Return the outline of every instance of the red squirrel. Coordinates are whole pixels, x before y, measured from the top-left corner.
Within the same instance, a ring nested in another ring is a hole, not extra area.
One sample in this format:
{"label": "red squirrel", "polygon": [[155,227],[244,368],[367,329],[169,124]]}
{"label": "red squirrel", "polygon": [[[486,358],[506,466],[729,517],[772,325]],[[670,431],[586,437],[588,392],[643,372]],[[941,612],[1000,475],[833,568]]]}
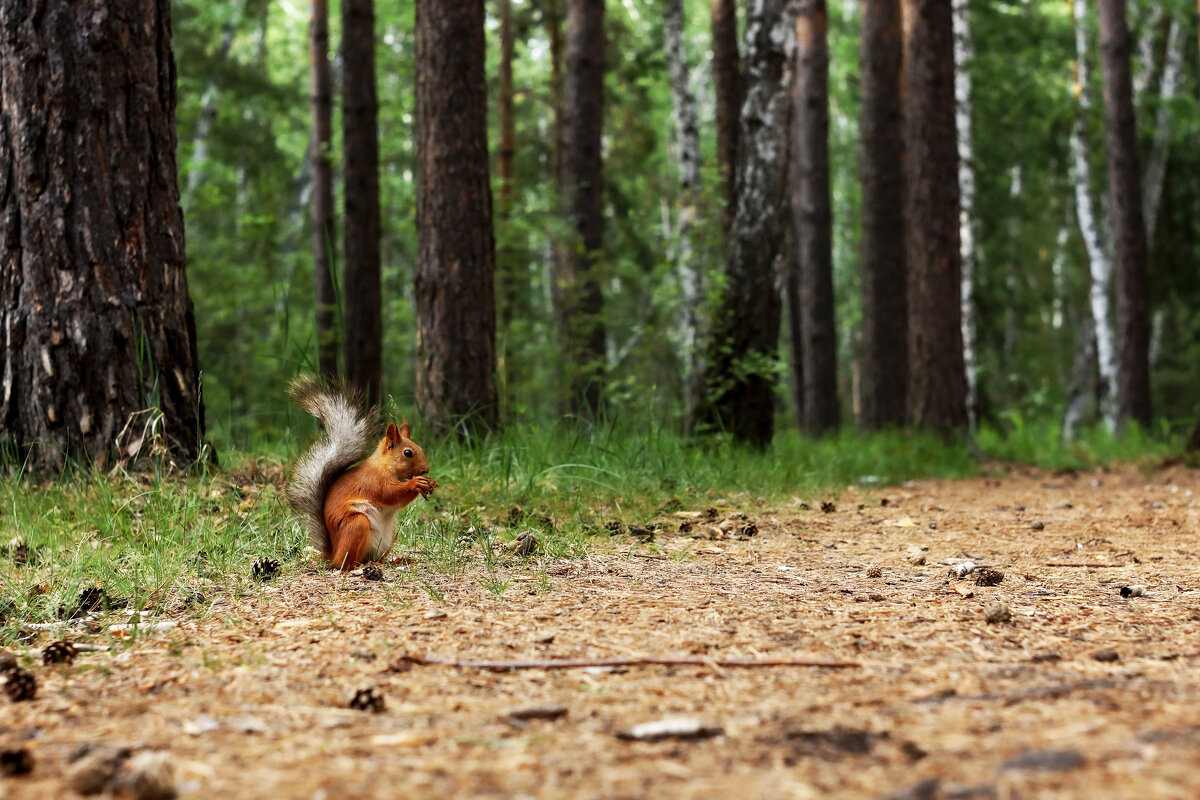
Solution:
{"label": "red squirrel", "polygon": [[382,560],[394,547],[396,514],[420,495],[428,499],[438,484],[427,476],[430,468],[422,448],[412,441],[409,423],[389,423],[381,437],[376,409],[364,410],[356,394],[328,382],[302,375],[291,382],[288,394],[295,404],[321,421],[325,432],[299,459],[287,486],[287,496],[309,533],[311,544],[334,566],[346,571],[366,562]]}

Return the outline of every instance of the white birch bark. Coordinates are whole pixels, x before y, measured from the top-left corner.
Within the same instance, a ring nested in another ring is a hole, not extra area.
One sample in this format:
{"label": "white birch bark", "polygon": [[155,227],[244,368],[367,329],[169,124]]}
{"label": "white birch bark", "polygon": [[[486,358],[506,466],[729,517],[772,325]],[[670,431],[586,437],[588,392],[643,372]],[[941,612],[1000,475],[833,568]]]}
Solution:
{"label": "white birch bark", "polygon": [[[1153,80],[1155,59],[1154,52],[1155,34],[1161,22],[1163,13],[1163,4],[1158,0],[1152,0],[1144,11],[1144,17],[1139,23],[1140,35],[1137,40],[1137,54],[1134,60],[1132,77],[1135,98],[1142,96],[1149,88]],[[1135,8],[1130,11],[1141,10]]]}
{"label": "white birch bark", "polygon": [[975,184],[972,123],[972,91],[970,68],[975,53],[968,18],[968,0],[952,0],[954,43],[956,122],[960,198],[961,302],[963,353],[967,390],[966,400],[969,430],[973,434],[977,425],[977,394],[976,327],[973,302],[974,276],[976,257]]}
{"label": "white birch bark", "polygon": [[1152,243],[1165,177],[1165,170],[1169,154],[1172,113],[1171,104],[1178,91],[1181,74],[1186,31],[1178,13],[1172,17],[1168,33],[1151,151],[1143,178],[1144,213],[1147,244]]}
{"label": "white birch bark", "polygon": [[[203,165],[207,159],[208,141],[218,110],[219,88],[215,78],[210,78],[201,100],[201,109],[193,136],[193,143],[191,163],[181,201],[181,205],[186,207],[197,189],[204,174]],[[231,51],[236,27],[244,9],[244,0],[232,0],[229,17],[222,30],[221,42],[218,51],[218,60],[223,61],[227,60]]]}
{"label": "white birch bark", "polygon": [[1087,133],[1087,120],[1091,105],[1091,92],[1088,81],[1087,0],[1073,0],[1076,48],[1076,91],[1080,113],[1070,136],[1077,217],[1088,258],[1091,281],[1089,296],[1092,325],[1094,331],[1098,369],[1101,380],[1099,391],[1101,413],[1106,429],[1115,432],[1117,421],[1115,395],[1117,383],[1117,369],[1109,297],[1112,274],[1112,264],[1096,213],[1091,192],[1090,156]]}
{"label": "white birch bark", "polygon": [[[1005,321],[1003,347],[1002,351],[1004,368],[1009,371],[1016,348],[1019,331],[1018,309],[1015,299],[1019,283],[1017,252],[1021,230],[1020,221],[1016,214],[1012,214],[1008,221],[1008,233],[1012,254],[1007,261],[1005,283],[1008,299],[1005,310]],[[1018,207],[1018,202],[1023,190],[1023,174],[1021,165],[1012,165],[1010,172],[1010,208],[1014,209]]]}
{"label": "white birch bark", "polygon": [[672,92],[676,153],[679,168],[680,200],[675,231],[677,242],[676,261],[679,272],[682,300],[680,314],[681,354],[690,374],[695,372],[697,351],[701,281],[692,239],[696,215],[696,198],[700,183],[700,150],[696,100],[689,86],[689,74],[683,42],[684,17],[682,0],[668,0],[664,23],[664,46]]}

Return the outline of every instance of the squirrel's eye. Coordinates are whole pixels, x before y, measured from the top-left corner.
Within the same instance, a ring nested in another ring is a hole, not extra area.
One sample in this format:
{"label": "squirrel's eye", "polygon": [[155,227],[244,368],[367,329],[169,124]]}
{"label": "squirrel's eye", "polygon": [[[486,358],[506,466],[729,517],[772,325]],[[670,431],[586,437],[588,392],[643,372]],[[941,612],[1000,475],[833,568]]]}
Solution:
{"label": "squirrel's eye", "polygon": [[405,457],[410,458],[413,456],[413,451],[410,449],[404,449],[403,453]]}

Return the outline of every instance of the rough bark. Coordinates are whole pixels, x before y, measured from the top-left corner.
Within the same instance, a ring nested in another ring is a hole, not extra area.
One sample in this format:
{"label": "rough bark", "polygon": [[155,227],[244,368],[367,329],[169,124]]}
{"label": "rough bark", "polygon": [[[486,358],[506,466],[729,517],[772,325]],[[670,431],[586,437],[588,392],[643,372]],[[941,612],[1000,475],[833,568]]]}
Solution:
{"label": "rough bark", "polygon": [[475,433],[496,426],[498,409],[495,379],[494,247],[487,139],[487,99],[483,0],[418,0],[416,7],[416,46],[418,186],[417,215],[419,250],[415,274],[415,301],[419,322],[417,396],[426,425],[442,433],[456,429]]}
{"label": "rough bark", "polygon": [[338,340],[336,306],[337,302],[334,277],[336,267],[335,218],[331,156],[332,130],[332,85],[328,50],[329,36],[327,0],[312,0],[310,6],[310,72],[312,127],[311,157],[312,167],[312,214],[313,224],[312,243],[315,303],[315,326],[319,371],[328,378],[338,375],[338,352],[341,344]]}
{"label": "rough bark", "polygon": [[[1109,431],[1115,431],[1117,418],[1115,400],[1117,372],[1109,299],[1112,270],[1107,244],[1102,233],[1104,228],[1097,215],[1091,189],[1091,149],[1088,122],[1092,101],[1090,85],[1087,28],[1087,0],[1073,0],[1076,54],[1075,73],[1075,92],[1078,99],[1078,113],[1070,138],[1077,217],[1089,264],[1089,305],[1099,380],[1097,395],[1102,418]],[[1064,434],[1069,428],[1064,422]]]}
{"label": "rough bark", "polygon": [[902,40],[900,0],[864,0],[862,11],[861,75],[862,207],[861,274],[863,312],[860,426],[869,430],[904,424],[906,416],[907,378],[907,307],[903,209],[904,191],[900,85]]}
{"label": "rough bark", "polygon": [[736,206],[736,185],[735,172],[737,163],[741,105],[743,97],[742,78],[738,47],[736,0],[710,0],[712,43],[712,64],[716,102],[715,113],[716,119],[718,164],[724,189],[725,205],[722,218],[724,230],[728,234]]}
{"label": "rough bark", "polygon": [[832,218],[830,202],[828,82],[827,10],[825,0],[800,0],[795,22],[796,41],[795,70],[792,83],[791,202],[792,235],[798,258],[803,400],[803,428],[816,436],[836,429],[841,421],[838,399],[832,253]]}
{"label": "rough bark", "polygon": [[350,384],[360,389],[372,404],[380,400],[382,360],[380,217],[376,82],[374,48],[374,0],[342,0],[343,123],[344,239],[344,304],[345,374]]}
{"label": "rough bark", "polygon": [[788,87],[790,25],[786,0],[754,0],[749,8],[745,41],[745,100],[743,104],[736,176],[736,210],[726,245],[726,285],[707,358],[705,406],[701,409],[700,422],[729,430],[736,441],[762,447],[768,445],[774,435],[775,375],[780,319],[780,303],[774,266],[781,242],[787,191],[787,141],[790,98]]}
{"label": "rough bark", "polygon": [[606,343],[598,259],[603,248],[602,169],[601,145],[605,62],[604,0],[567,0],[566,66],[564,84],[563,156],[561,166],[561,195],[564,214],[573,236],[554,286],[556,313],[562,338],[569,386],[569,406],[572,413],[583,419],[595,419],[600,412]]}
{"label": "rough bark", "polygon": [[695,377],[700,366],[697,347],[700,325],[701,299],[701,272],[692,239],[697,212],[696,205],[700,184],[700,144],[696,100],[688,85],[688,67],[684,46],[684,16],[682,0],[667,0],[664,24],[664,47],[672,92],[676,151],[679,173],[680,191],[675,234],[677,243],[676,260],[681,290],[680,311],[677,325],[681,358],[687,373],[685,380],[688,417],[699,400],[700,383]]}
{"label": "rough bark", "polygon": [[960,218],[955,121],[953,24],[950,4],[940,0],[903,0],[905,36],[903,102],[906,177],[905,206],[908,283],[909,354],[908,415],[913,424],[947,434],[967,428],[967,417],[961,318],[961,251],[959,229]]}
{"label": "rough bark", "polygon": [[968,0],[952,0],[954,39],[956,126],[958,161],[958,178],[960,197],[959,228],[962,265],[960,294],[964,368],[967,392],[966,401],[969,431],[974,432],[977,424],[977,395],[976,326],[974,308],[974,292],[976,257],[976,242],[974,149],[972,125],[972,88],[970,65],[974,58],[974,46],[970,28]]}
{"label": "rough bark", "polygon": [[1118,426],[1134,421],[1148,426],[1151,413],[1149,366],[1149,342],[1150,334],[1147,287],[1147,249],[1137,149],[1137,129],[1133,106],[1130,67],[1130,41],[1126,21],[1125,0],[1100,0],[1100,44],[1105,101],[1106,147],[1109,163],[1109,196],[1115,247],[1118,386]]}
{"label": "rough bark", "polygon": [[0,421],[0,430],[35,469],[57,471],[70,459],[100,465],[145,454],[161,443],[181,465],[199,456],[204,432],[194,320],[185,273],[183,217],[179,206],[175,130],[176,74],[172,55],[170,3],[165,0],[80,0],[72,4],[37,0],[0,0]]}
{"label": "rough bark", "polygon": [[[499,134],[499,144],[497,154],[497,168],[498,186],[496,214],[502,242],[510,242],[507,227],[513,205],[515,142],[515,129],[513,73],[514,43],[512,0],[497,0],[500,29],[500,59],[498,73],[498,90],[497,115]],[[515,256],[510,246],[502,245],[497,252],[496,277],[496,290],[501,327],[506,328],[515,315],[518,278]]]}

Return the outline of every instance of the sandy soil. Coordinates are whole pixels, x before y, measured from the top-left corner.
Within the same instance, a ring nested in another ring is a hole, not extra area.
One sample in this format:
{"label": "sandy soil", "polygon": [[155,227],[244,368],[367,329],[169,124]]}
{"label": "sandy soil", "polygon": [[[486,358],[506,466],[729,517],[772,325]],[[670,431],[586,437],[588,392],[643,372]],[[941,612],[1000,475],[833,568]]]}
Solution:
{"label": "sandy soil", "polygon": [[[0,702],[0,746],[25,746],[37,761],[31,775],[0,780],[0,798],[63,798],[72,754],[81,744],[107,743],[165,752],[184,797],[225,798],[449,797],[906,797],[919,798],[1200,797],[1200,473],[1174,468],[1147,473],[1034,474],[837,493],[776,509],[745,509],[758,534],[738,539],[743,522],[718,527],[734,510],[720,508],[715,522],[674,515],[652,545],[617,536],[590,559],[541,565],[512,558],[504,570],[510,582],[500,597],[488,590],[482,565],[457,576],[415,578],[402,567],[389,566],[384,584],[310,571],[217,604],[208,614],[172,614],[178,625],[120,653],[83,653],[73,667],[35,667],[41,690],[34,702]],[[811,657],[855,662],[859,666],[720,668],[716,664],[496,672],[404,662],[404,654],[467,659],[601,658],[645,655]],[[683,716],[722,731],[706,738],[631,742],[616,736],[634,724]],[[994,587],[947,575],[952,563],[966,558],[1004,572]],[[381,714],[346,707],[357,688],[374,686],[387,703]],[[565,706],[558,719],[512,720],[513,711]],[[996,602],[1008,605],[1012,621],[988,623],[984,615]],[[1144,596],[1123,598],[1119,589],[1144,584]]]}

